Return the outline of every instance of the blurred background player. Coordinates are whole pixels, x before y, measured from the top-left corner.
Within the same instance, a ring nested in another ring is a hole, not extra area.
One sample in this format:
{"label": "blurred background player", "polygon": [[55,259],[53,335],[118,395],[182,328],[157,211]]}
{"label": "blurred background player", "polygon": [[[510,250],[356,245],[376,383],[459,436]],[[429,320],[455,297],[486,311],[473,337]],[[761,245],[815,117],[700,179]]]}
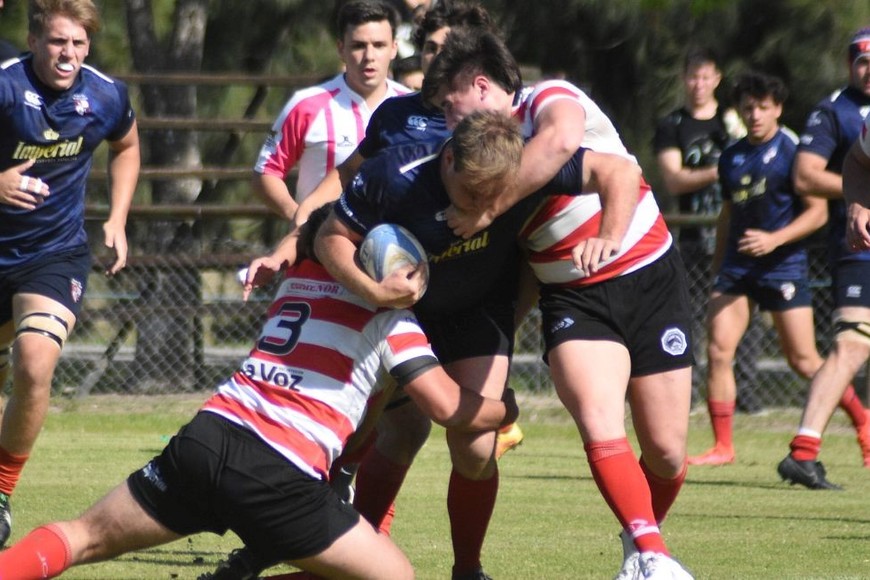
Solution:
{"label": "blurred background player", "polygon": [[870,422],[866,411],[850,382],[866,357],[867,343],[865,325],[870,307],[870,292],[862,290],[870,277],[870,251],[846,246],[846,213],[843,198],[843,160],[859,136],[864,119],[870,109],[870,27],[856,31],[848,46],[849,85],[819,103],[809,116],[800,143],[794,169],[795,188],[800,194],[829,199],[829,244],[834,304],[834,342],[825,362],[813,380],[798,431],[790,445],[791,453],[778,465],[778,473],[783,479],[815,489],[835,489],[839,487],[827,481],[825,469],[817,460],[821,447],[821,437],[834,410],[833,401],[838,398],[840,407],[847,412],[855,428],[865,467],[870,467]]}
{"label": "blurred background player", "polygon": [[412,91],[419,91],[422,87],[424,75],[419,54],[416,53],[410,56],[395,60],[392,67],[393,77],[395,80]]}
{"label": "blurred background player", "polygon": [[[406,88],[388,78],[391,62],[396,56],[396,14],[393,8],[378,0],[352,0],[341,7],[337,19],[338,54],[346,70],[323,84],[297,91],[285,105],[261,149],[255,166],[252,187],[270,209],[292,222],[299,203],[306,198],[327,173],[347,158],[356,148],[362,138],[373,111],[387,98],[408,92]],[[290,169],[299,164],[295,193],[291,194],[286,182]]]}
{"label": "blurred background player", "polygon": [[[17,57],[21,52],[16,46],[7,40],[3,39],[0,39],[0,63],[9,59]],[[4,7],[4,0],[0,0],[0,12]]]}
{"label": "blurred background player", "polygon": [[248,357],[159,455],[74,520],[41,526],[0,555],[0,576],[5,580],[26,580],[55,577],[71,566],[113,558],[130,551],[165,543],[199,532],[236,532],[262,562],[287,561],[322,578],[414,578],[411,564],[387,536],[378,533],[334,493],[326,480],[330,465],[369,413],[375,414],[397,384],[434,420],[453,429],[492,429],[516,416],[516,404],[509,392],[507,403],[464,390],[445,375],[412,312],[375,308],[336,283],[312,257],[311,239],[330,208],[323,208],[301,234],[299,262],[286,271],[261,333]]}
{"label": "blurred background player", "polygon": [[708,307],[708,401],[715,440],[715,446],[701,455],[689,458],[689,465],[718,465],[732,463],[735,458],[732,432],[736,393],[733,363],[737,347],[750,322],[755,306],[771,313],[784,355],[793,371],[810,380],[823,362],[816,349],[806,247],[802,240],[824,225],[827,217],[827,208],[824,199],[796,196],[792,180],[792,168],[797,146],[797,135],[778,124],[788,91],[780,79],[758,73],[746,73],[737,79],[732,91],[733,101],[748,132],[746,137],[725,149],[719,161],[719,177],[723,202],[717,225],[717,242],[712,269],[716,274]]}
{"label": "blurred background player", "polygon": [[103,226],[106,246],[113,249],[116,257],[106,273],[113,276],[125,266],[127,257],[126,220],[138,178],[140,157],[138,133],[126,86],[85,65],[92,35],[100,29],[99,13],[91,0],[31,0],[28,15],[28,54],[0,70],[0,273],[0,386],[4,385],[12,367],[12,389],[0,427],[0,546],[9,538],[11,526],[10,498],[42,427],[48,409],[53,374],[65,342],[79,315],[91,265],[91,254],[84,226],[85,189],[94,151],[104,139],[109,145],[110,214]]}
{"label": "blurred background player", "polygon": [[[684,104],[660,120],[656,128],[653,144],[657,162],[666,190],[676,201],[679,212],[683,214],[717,216],[721,205],[717,167],[719,156],[726,146],[744,135],[745,131],[733,109],[721,106],[715,94],[722,78],[715,54],[706,48],[695,47],[688,51],[683,62],[682,80]],[[710,266],[715,244],[715,227],[681,227],[678,237],[678,245],[689,274],[691,288],[708,289],[712,276]],[[736,372],[738,388],[738,408],[753,413],[762,412],[762,404],[755,390],[758,386],[754,347],[761,340],[761,327],[753,322],[738,347]],[[697,357],[702,358],[708,291],[691,293],[696,339]],[[695,366],[693,385],[693,399],[699,400],[698,388],[703,382],[702,369]]]}

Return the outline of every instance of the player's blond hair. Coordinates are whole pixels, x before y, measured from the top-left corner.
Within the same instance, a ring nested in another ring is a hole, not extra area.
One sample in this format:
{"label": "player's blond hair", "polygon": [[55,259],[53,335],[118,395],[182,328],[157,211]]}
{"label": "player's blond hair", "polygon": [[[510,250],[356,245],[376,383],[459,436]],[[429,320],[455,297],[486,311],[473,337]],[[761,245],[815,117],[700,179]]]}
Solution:
{"label": "player's blond hair", "polygon": [[519,169],[524,142],[517,123],[512,119],[498,112],[481,110],[467,115],[455,128],[451,142],[454,158],[454,170],[462,175],[463,184],[482,204],[515,183]]}
{"label": "player's blond hair", "polygon": [[90,38],[94,34],[99,31],[101,25],[99,13],[92,0],[30,0],[28,11],[28,32],[34,35],[40,35],[44,30],[49,19],[56,16],[62,16],[66,17],[82,26]]}

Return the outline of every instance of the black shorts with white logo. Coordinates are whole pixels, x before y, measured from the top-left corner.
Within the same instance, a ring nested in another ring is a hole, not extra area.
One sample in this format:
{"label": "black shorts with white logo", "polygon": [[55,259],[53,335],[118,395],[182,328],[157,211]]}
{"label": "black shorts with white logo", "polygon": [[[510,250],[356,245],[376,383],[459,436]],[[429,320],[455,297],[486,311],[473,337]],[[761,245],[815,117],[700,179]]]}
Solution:
{"label": "black shorts with white logo", "polygon": [[851,261],[837,264],[833,273],[832,288],[835,308],[852,307],[870,308],[870,261]]}
{"label": "black shorts with white logo", "polygon": [[131,474],[127,481],[131,493],[144,510],[164,526],[181,535],[207,531],[222,535],[229,529],[235,532],[260,560],[270,564],[317,555],[359,522],[359,514],[335,494],[327,483],[304,473],[251,432],[213,413],[200,412],[172,438],[163,452],[141,469]]}
{"label": "black shorts with white logo", "polygon": [[691,310],[686,273],[678,253],[672,249],[657,261],[637,271],[586,287],[542,287],[540,304],[546,353],[563,342],[574,340],[600,340],[621,343],[628,349],[631,359],[631,377],[638,377],[688,367],[694,363],[691,331],[692,325]]}
{"label": "black shorts with white logo", "polygon": [[81,308],[92,260],[89,248],[84,244],[71,250],[33,260],[23,265],[0,272],[0,325],[12,319],[12,297],[17,294],[30,293],[47,297],[63,305],[78,318]]}

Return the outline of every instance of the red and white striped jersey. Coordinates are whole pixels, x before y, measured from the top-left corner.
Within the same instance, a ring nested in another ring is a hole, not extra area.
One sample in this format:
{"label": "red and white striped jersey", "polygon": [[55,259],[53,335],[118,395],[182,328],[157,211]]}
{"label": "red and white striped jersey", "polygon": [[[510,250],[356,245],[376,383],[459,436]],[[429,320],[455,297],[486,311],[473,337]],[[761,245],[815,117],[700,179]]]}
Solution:
{"label": "red and white striped jersey", "polygon": [[596,283],[635,271],[653,262],[663,255],[672,246],[672,237],[659,210],[653,192],[644,182],[638,193],[638,204],[618,253],[603,263],[599,271],[591,275],[576,268],[571,255],[572,249],[584,240],[598,235],[601,217],[601,205],[599,196],[595,194],[549,196],[525,225],[520,235],[528,250],[530,264],[538,280],[543,284],[571,286],[582,286]]}
{"label": "red and white striped jersey", "polygon": [[[590,276],[574,267],[571,250],[582,241],[598,235],[601,217],[601,203],[598,194],[549,196],[524,226],[521,237],[529,251],[529,261],[539,281],[544,284],[576,286],[587,285],[632,272],[653,262],[665,253],[672,244],[672,237],[666,225],[649,186],[644,181],[638,193],[638,205],[618,254],[606,262],[598,272]],[[535,119],[549,104],[560,99],[573,99],[583,107],[586,115],[585,130],[582,146],[594,151],[618,155],[636,162],[636,158],[628,152],[613,124],[596,103],[580,89],[565,81],[551,80],[524,89],[514,109],[514,116],[521,124],[523,136],[528,138],[534,135]]]}
{"label": "red and white striped jersey", "polygon": [[320,265],[307,259],[289,269],[268,312],[268,318],[254,347],[233,376],[218,387],[216,393],[203,405],[203,410],[215,413],[252,431],[267,444],[312,477],[326,479],[330,468],[363,418],[368,404],[384,393],[393,380],[390,373],[397,365],[419,358],[437,360],[413,313],[407,310],[378,309],[350,292],[332,278]]}
{"label": "red and white striped jersey", "polygon": [[[365,135],[365,130],[374,109],[370,109],[363,98],[348,86],[342,73],[324,83],[297,91],[286,104],[276,120],[259,153],[254,169],[257,173],[276,176],[284,180],[292,168],[298,164],[299,170],[294,200],[301,202],[319,183],[328,172],[350,156]],[[387,78],[387,90],[383,99],[407,93],[409,89]]]}

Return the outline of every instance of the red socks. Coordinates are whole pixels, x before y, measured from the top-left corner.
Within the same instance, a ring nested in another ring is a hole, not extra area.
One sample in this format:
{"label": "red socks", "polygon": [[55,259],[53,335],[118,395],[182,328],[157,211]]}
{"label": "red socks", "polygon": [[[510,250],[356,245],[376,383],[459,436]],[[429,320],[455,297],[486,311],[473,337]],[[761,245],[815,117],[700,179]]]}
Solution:
{"label": "red socks", "polygon": [[853,386],[849,384],[840,400],[839,405],[848,415],[854,427],[859,428],[865,424],[868,419],[864,407]]}
{"label": "red socks", "polygon": [[13,546],[4,551],[0,552],[0,579],[5,580],[38,580],[57,576],[71,565],[71,559],[70,548],[66,537],[56,525],[47,525],[34,530]]}
{"label": "red socks", "polygon": [[651,471],[641,457],[639,464],[645,476],[650,489],[653,511],[656,521],[659,525],[663,522],[669,510],[675,501],[685,481],[687,472],[687,464],[684,464],[682,471],[674,479],[666,479],[658,476]]}
{"label": "red socks", "polygon": [[30,455],[17,455],[9,453],[4,449],[0,447],[0,492],[10,496],[15,488],[19,479],[24,466]]}
{"label": "red socks", "polygon": [[733,449],[733,418],[735,410],[735,401],[730,401],[726,402],[708,400],[708,409],[711,419],[712,427],[716,446],[725,449]]}
{"label": "red socks", "polygon": [[791,454],[794,459],[798,461],[815,461],[820,453],[821,439],[819,438],[807,435],[796,435],[792,440],[790,444]]}
{"label": "red socks", "polygon": [[454,556],[453,572],[458,575],[473,572],[481,568],[481,552],[484,539],[493,511],[497,495],[499,479],[498,470],[491,478],[484,480],[469,480],[453,470],[450,477],[447,502]]}
{"label": "red socks", "polygon": [[598,487],[606,501],[624,529],[631,535],[639,551],[644,552],[648,551],[669,554],[656,522],[656,517],[653,511],[650,487],[626,437],[614,440],[589,443],[584,446],[592,473]]}
{"label": "red socks", "polygon": [[395,514],[394,502],[406,476],[410,466],[396,463],[382,454],[373,446],[365,456],[359,468],[356,478],[356,490],[353,504],[355,509],[383,534],[389,535],[391,524]]}

